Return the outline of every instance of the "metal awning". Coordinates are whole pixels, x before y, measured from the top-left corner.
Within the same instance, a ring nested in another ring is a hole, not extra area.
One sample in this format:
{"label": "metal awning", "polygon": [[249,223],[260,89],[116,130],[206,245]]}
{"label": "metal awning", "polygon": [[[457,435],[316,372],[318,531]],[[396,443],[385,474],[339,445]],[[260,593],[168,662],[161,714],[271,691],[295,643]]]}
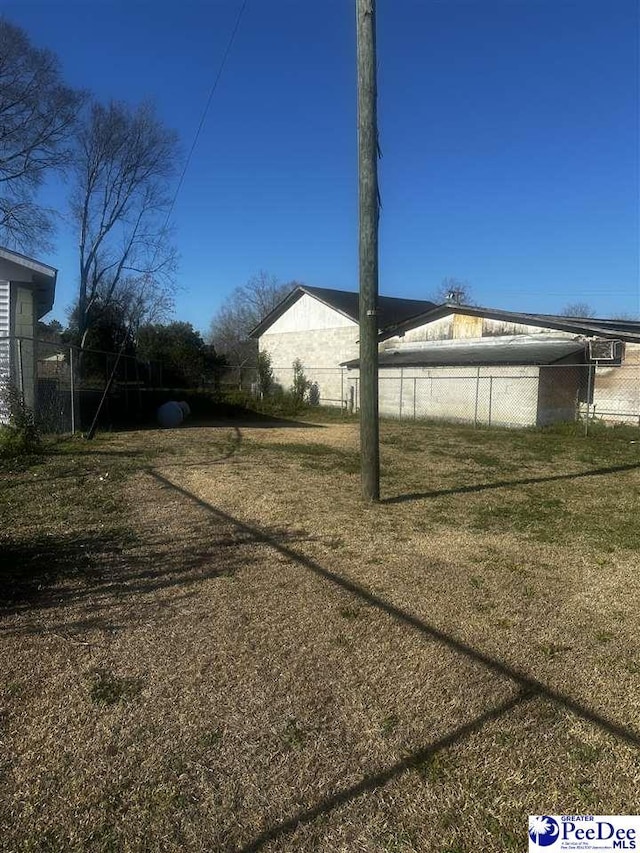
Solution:
{"label": "metal awning", "polygon": [[[455,342],[439,342],[413,349],[405,348],[379,353],[379,368],[408,367],[463,366],[500,366],[549,365],[573,356],[578,364],[584,360],[585,346],[584,341],[568,340],[514,341],[500,342],[490,339],[486,341],[474,341],[469,343]],[[340,365],[349,368],[359,368],[359,359],[354,359]]]}

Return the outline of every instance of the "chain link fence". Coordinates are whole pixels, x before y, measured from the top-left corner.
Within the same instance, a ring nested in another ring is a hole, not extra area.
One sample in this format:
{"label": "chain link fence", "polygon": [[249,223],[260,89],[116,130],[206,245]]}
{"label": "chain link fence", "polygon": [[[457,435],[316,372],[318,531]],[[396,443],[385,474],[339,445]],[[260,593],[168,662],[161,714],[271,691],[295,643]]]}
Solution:
{"label": "chain link fence", "polygon": [[[183,394],[183,389],[165,387],[165,372],[161,363],[143,361],[131,355],[87,349],[82,351],[66,343],[13,336],[0,339],[0,385],[9,382],[17,388],[27,406],[34,411],[39,428],[45,434],[70,434],[89,427],[97,413],[101,427],[129,425],[148,420],[163,401]],[[0,421],[8,421],[9,413],[0,401]]]}
{"label": "chain link fence", "polygon": [[[379,410],[382,417],[416,420],[436,420],[480,426],[527,427],[579,421],[588,429],[593,421],[640,426],[640,364],[591,364],[572,365],[399,368],[381,368],[379,375]],[[159,403],[195,390],[165,387],[163,366],[156,362],[144,362],[130,355],[87,350],[81,353],[75,347],[56,342],[14,337],[0,339],[0,381],[11,379],[20,391],[27,405],[34,410],[43,433],[66,434],[89,426],[102,403],[100,426],[123,425],[149,420]],[[308,384],[307,398],[318,405],[338,407],[356,414],[360,406],[360,382],[358,369],[302,367]],[[257,367],[233,364],[216,370],[198,390],[214,400],[223,400],[233,392],[259,397],[261,391]],[[294,367],[272,367],[274,383],[271,392],[291,392],[294,384]],[[8,416],[0,409],[0,420]],[[108,389],[112,373],[115,381]]]}
{"label": "chain link fence", "polygon": [[[379,374],[379,409],[381,416],[402,419],[438,420],[459,423],[516,428],[548,425],[560,422],[584,422],[586,431],[591,422],[620,423],[640,426],[640,364],[616,365],[590,363],[556,365],[408,368],[381,368]],[[360,382],[358,369],[305,367],[305,377],[317,386],[317,400],[322,405],[340,406],[351,412],[358,412],[360,405]],[[273,367],[273,373],[279,386],[286,390],[293,385],[293,369]]]}

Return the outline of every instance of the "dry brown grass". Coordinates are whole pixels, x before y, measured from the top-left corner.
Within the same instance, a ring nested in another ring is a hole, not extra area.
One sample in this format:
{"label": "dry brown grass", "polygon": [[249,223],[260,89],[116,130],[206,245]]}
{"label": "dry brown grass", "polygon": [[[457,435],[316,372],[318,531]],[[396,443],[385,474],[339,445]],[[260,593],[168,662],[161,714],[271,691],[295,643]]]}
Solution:
{"label": "dry brown grass", "polygon": [[360,502],[356,424],[348,423],[294,428],[222,428],[121,434],[100,439],[3,478],[6,551],[52,567],[36,584],[13,585],[1,622],[3,756],[0,796],[0,848],[9,851],[434,851],[447,852],[524,850],[528,813],[634,813],[639,810],[640,652],[637,634],[639,547],[635,515],[640,482],[637,445],[619,441],[391,424],[383,428],[383,503],[371,507]]}

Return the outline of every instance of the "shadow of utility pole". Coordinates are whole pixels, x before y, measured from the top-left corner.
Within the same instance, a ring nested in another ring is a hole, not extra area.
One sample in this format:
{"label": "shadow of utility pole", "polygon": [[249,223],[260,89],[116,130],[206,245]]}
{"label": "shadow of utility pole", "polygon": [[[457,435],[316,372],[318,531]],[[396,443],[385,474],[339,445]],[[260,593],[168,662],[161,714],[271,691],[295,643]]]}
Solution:
{"label": "shadow of utility pole", "polygon": [[613,466],[567,474],[551,475],[543,477],[533,477],[516,480],[505,480],[486,483],[460,486],[447,489],[412,493],[381,499],[382,504],[396,504],[416,500],[441,497],[450,495],[480,492],[488,490],[513,486],[527,485],[605,475],[621,472],[635,470],[640,468],[640,462],[617,466]]}
{"label": "shadow of utility pole", "polygon": [[337,586],[349,592],[366,603],[383,611],[393,618],[440,642],[455,651],[483,665],[488,669],[515,682],[522,690],[541,696],[569,710],[586,720],[597,725],[609,733],[635,746],[640,746],[640,734],[624,726],[608,720],[581,703],[553,689],[511,666],[482,652],[375,595],[361,585],[325,568],[310,558],[281,543],[269,533],[246,523],[217,508],[153,470],[149,470],[149,474],[165,486],[174,490],[223,521],[235,525],[238,530],[250,535],[255,542],[267,544],[284,556]]}
{"label": "shadow of utility pole", "polygon": [[279,836],[294,831],[299,825],[308,823],[367,792],[372,791],[408,771],[417,769],[439,752],[481,729],[484,724],[498,718],[522,703],[532,698],[533,694],[522,691],[511,698],[492,708],[438,740],[417,750],[394,764],[376,774],[371,775],[352,786],[341,790],[309,809],[301,811],[290,818],[266,830],[241,849],[238,853],[253,853]]}
{"label": "shadow of utility pole", "polygon": [[420,766],[435,754],[481,728],[488,721],[496,719],[530,698],[540,697],[568,710],[613,736],[636,747],[640,746],[640,734],[618,723],[608,720],[596,711],[546,685],[542,682],[479,650],[375,595],[358,583],[325,568],[312,559],[284,544],[271,534],[258,527],[248,524],[217,508],[150,468],[148,473],[166,488],[173,490],[220,520],[233,525],[242,533],[250,534],[253,540],[272,548],[285,557],[366,603],[384,612],[397,621],[437,641],[461,655],[482,665],[487,669],[513,682],[519,690],[515,696],[492,708],[440,739],[418,750],[378,773],[369,776],[352,786],[339,791],[311,808],[304,810],[264,831],[247,845],[239,849],[239,853],[252,853],[280,836],[294,831],[299,825],[307,823],[345,803],[386,783],[404,772]]}

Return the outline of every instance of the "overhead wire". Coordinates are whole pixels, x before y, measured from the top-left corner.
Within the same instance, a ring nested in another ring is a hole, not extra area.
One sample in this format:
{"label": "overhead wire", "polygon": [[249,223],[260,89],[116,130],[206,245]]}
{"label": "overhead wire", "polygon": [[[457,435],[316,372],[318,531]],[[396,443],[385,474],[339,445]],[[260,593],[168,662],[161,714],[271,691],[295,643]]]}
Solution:
{"label": "overhead wire", "polygon": [[[203,127],[212,101],[216,91],[238,31],[248,0],[243,0],[238,13],[210,91],[183,168],[168,210],[164,224],[160,232],[161,235],[166,232],[174,207],[187,172],[196,146]],[[99,416],[103,405],[112,385],[127,340],[128,334],[124,338],[116,358],[114,366],[103,393],[91,425],[86,435],[87,439],[92,439],[95,433]],[[151,268],[155,262],[159,248],[159,241],[155,248],[151,264]],[[128,333],[131,329],[131,320],[128,325]]]}
{"label": "overhead wire", "polygon": [[163,232],[167,227],[178,196],[187,172],[195,149],[206,119],[211,103],[215,94],[237,34],[243,16],[249,0],[244,0],[242,2],[215,77],[211,87],[197,128],[167,214],[166,220],[162,230]]}

